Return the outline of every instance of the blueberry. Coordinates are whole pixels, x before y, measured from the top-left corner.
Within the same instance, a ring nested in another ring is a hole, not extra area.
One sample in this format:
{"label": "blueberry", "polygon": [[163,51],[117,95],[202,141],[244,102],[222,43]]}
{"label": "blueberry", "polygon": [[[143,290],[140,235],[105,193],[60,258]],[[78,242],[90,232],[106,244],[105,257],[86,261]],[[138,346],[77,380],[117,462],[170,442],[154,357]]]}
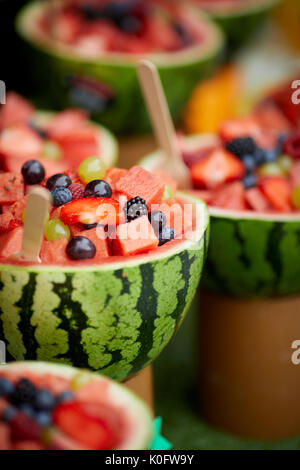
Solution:
{"label": "blueberry", "polygon": [[71,201],[72,199],[72,194],[70,190],[67,188],[59,187],[51,191],[52,199],[52,204],[57,207],[67,203]]}
{"label": "blueberry", "polygon": [[4,422],[8,422],[11,421],[16,414],[17,412],[17,408],[11,405],[10,404],[3,412],[1,418]]}
{"label": "blueberry", "polygon": [[77,260],[81,260],[94,258],[96,254],[96,248],[93,242],[87,238],[80,236],[75,237],[71,238],[67,246],[66,251],[68,256],[72,259]]}
{"label": "blueberry", "polygon": [[110,186],[106,181],[102,180],[94,180],[87,184],[87,185],[85,189],[85,197],[95,197],[106,198],[110,198],[112,194],[112,190]]}
{"label": "blueberry", "polygon": [[35,413],[34,409],[32,405],[28,403],[24,403],[19,406],[19,410],[26,414],[28,416],[32,418],[33,417]]}
{"label": "blueberry", "polygon": [[265,163],[271,163],[275,161],[276,161],[277,157],[278,157],[278,153],[276,149],[266,149],[265,152]]}
{"label": "blueberry", "polygon": [[165,226],[166,224],[166,216],[161,211],[157,210],[149,213],[148,216],[149,221],[151,224],[154,230],[157,234],[160,233]]}
{"label": "blueberry", "polygon": [[252,187],[256,186],[257,180],[257,178],[255,174],[253,173],[248,173],[244,178],[242,181],[244,185],[245,189],[248,189]]}
{"label": "blueberry", "polygon": [[254,157],[256,165],[259,166],[265,163],[266,163],[266,153],[265,149],[261,148],[258,147],[255,151],[254,153]]}
{"label": "blueberry", "polygon": [[255,168],[256,164],[254,157],[251,155],[244,155],[246,156],[242,157],[242,161],[244,165],[247,172],[253,170]]}
{"label": "blueberry", "polygon": [[169,227],[164,227],[160,233],[159,234],[159,246],[161,246],[175,238],[175,232],[173,228]]}
{"label": "blueberry", "polygon": [[74,399],[74,394],[72,392],[68,391],[64,391],[56,397],[56,402],[57,404],[62,402],[69,401]]}
{"label": "blueberry", "polygon": [[43,166],[39,161],[35,160],[27,160],[23,165],[21,171],[26,184],[31,185],[39,184],[44,180],[45,176],[45,170]]}
{"label": "blueberry", "polygon": [[56,175],[52,175],[47,181],[46,186],[49,191],[53,191],[55,189],[60,187],[67,188],[69,187],[72,182],[69,176],[65,174],[54,174]]}
{"label": "blueberry", "polygon": [[23,378],[18,381],[14,392],[11,396],[11,400],[13,404],[19,405],[25,403],[33,404],[34,400],[37,392],[37,390],[33,383],[29,380],[25,378]]}
{"label": "blueberry", "polygon": [[52,423],[52,418],[51,414],[45,411],[38,411],[40,412],[36,412],[34,416],[34,420],[42,427],[49,427]]}
{"label": "blueberry", "polygon": [[45,411],[50,410],[54,407],[55,403],[55,398],[51,392],[46,389],[42,389],[37,391],[34,403],[35,408]]}
{"label": "blueberry", "polygon": [[15,388],[13,384],[8,379],[4,378],[0,378],[0,396],[5,396],[5,397],[9,396],[14,392]]}

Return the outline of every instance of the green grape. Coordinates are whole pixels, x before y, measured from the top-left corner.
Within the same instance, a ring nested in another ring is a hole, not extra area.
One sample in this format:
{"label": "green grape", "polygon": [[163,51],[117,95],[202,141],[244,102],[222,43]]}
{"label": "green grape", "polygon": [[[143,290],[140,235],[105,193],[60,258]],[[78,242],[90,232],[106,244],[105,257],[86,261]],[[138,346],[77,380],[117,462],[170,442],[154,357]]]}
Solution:
{"label": "green grape", "polygon": [[54,161],[56,161],[60,160],[62,155],[61,152],[59,145],[52,141],[49,140],[44,142],[43,150],[42,152],[42,156]]}
{"label": "green grape", "polygon": [[70,231],[68,226],[64,224],[61,220],[57,219],[51,219],[46,223],[45,230],[45,236],[48,241],[53,241],[57,239],[64,238],[70,239]]}
{"label": "green grape", "polygon": [[164,193],[162,199],[162,200],[166,200],[172,198],[174,196],[173,191],[170,185],[166,184],[165,187]]}
{"label": "green grape", "polygon": [[87,184],[92,181],[98,179],[102,179],[105,175],[106,170],[106,166],[104,162],[100,158],[96,157],[89,157],[81,162],[78,170],[78,174],[81,181]]}
{"label": "green grape", "polygon": [[300,209],[300,186],[298,186],[293,190],[292,195],[292,201],[293,205],[296,209]]}
{"label": "green grape", "polygon": [[276,162],[272,162],[270,163],[266,163],[262,165],[259,169],[259,175],[262,176],[276,176],[274,175],[281,176],[285,176],[286,174],[286,170],[285,170]]}
{"label": "green grape", "polygon": [[292,166],[293,162],[292,158],[287,155],[283,154],[278,157],[277,161],[281,168],[287,173],[288,173]]}

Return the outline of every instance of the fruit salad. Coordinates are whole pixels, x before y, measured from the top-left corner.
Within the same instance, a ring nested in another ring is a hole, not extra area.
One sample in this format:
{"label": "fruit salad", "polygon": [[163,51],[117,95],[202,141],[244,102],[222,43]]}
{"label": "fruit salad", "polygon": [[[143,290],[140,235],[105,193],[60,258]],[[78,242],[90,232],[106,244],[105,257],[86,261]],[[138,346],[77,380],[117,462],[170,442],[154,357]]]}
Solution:
{"label": "fruit salad", "polygon": [[134,166],[129,170],[114,167],[106,168],[102,160],[96,157],[89,157],[80,164],[77,172],[57,173],[49,177],[45,177],[45,169],[39,160],[29,160],[24,163],[20,173],[5,172],[0,174],[0,200],[2,211],[0,218],[0,258],[6,258],[20,249],[23,233],[23,224],[26,218],[26,195],[33,185],[43,185],[51,192],[52,206],[46,226],[40,255],[43,263],[52,264],[66,264],[87,261],[99,263],[125,256],[131,256],[156,250],[168,243],[187,237],[189,232],[194,229],[194,221],[195,217],[193,205],[185,204],[175,197],[176,183],[168,176],[161,172],[153,174],[138,166]]}
{"label": "fruit salad", "polygon": [[70,109],[57,113],[38,112],[30,102],[13,92],[8,92],[6,99],[6,104],[2,106],[0,113],[0,163],[3,170],[14,172],[19,172],[22,165],[29,159],[36,159],[41,162],[47,175],[51,175],[55,172],[62,172],[70,168],[76,169],[82,160],[91,155],[102,155],[103,160],[110,165],[114,163],[117,156],[117,147],[114,137],[105,129],[90,122],[88,112],[78,109]]}
{"label": "fruit salad", "polygon": [[146,1],[142,0],[110,1],[65,0],[59,3],[51,2],[39,19],[39,34],[64,46],[70,47],[79,55],[96,57],[106,52],[141,54],[179,51],[187,47],[201,43],[203,37],[197,21],[193,21],[190,17],[186,18],[180,15],[176,3],[165,0],[156,0]]}
{"label": "fruit salad", "polygon": [[152,424],[149,410],[140,400],[123,387],[102,376],[96,376],[87,371],[75,369],[71,367],[38,362],[23,362],[0,367],[0,450],[119,450],[146,449],[150,447],[152,437]]}
{"label": "fruit salad", "polygon": [[190,147],[182,144],[184,161],[190,169],[191,180],[198,194],[211,206],[227,209],[268,213],[287,213],[300,211],[300,132],[295,119],[291,119],[291,113],[285,113],[272,101],[268,100],[261,103],[256,109],[251,116],[225,121],[221,124],[217,135],[208,135],[196,138]]}

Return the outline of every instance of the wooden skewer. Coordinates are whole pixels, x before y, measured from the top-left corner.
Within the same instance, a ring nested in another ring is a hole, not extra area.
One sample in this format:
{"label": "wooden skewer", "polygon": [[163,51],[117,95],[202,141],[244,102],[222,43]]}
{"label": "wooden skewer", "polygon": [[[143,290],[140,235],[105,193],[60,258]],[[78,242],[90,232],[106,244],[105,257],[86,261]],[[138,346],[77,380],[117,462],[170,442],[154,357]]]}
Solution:
{"label": "wooden skewer", "polygon": [[141,60],[138,66],[138,74],[141,86],[145,99],[157,141],[159,146],[163,152],[165,157],[161,161],[161,169],[165,171],[175,179],[181,189],[187,189],[191,187],[189,172],[182,159],[176,141],[176,134],[158,72],[156,66],[151,62],[147,60]]}
{"label": "wooden skewer", "polygon": [[26,206],[26,218],[24,224],[24,230],[21,251],[12,255],[13,258],[21,261],[36,262],[41,262],[39,255],[43,238],[45,223],[47,219],[49,212],[51,197],[50,192],[46,189],[42,187],[35,187],[29,193]]}

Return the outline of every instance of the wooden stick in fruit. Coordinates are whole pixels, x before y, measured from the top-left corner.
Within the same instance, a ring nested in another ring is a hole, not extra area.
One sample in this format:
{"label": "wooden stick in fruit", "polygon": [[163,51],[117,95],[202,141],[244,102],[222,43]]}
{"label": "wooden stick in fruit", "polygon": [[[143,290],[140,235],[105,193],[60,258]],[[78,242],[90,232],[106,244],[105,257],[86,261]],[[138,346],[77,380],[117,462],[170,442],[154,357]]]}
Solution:
{"label": "wooden stick in fruit", "polygon": [[42,187],[36,187],[31,190],[28,196],[26,207],[26,217],[24,223],[24,230],[21,251],[12,255],[13,258],[21,261],[36,262],[41,262],[39,255],[44,232],[44,228],[49,212],[51,197],[50,192],[46,189]]}
{"label": "wooden stick in fruit", "polygon": [[138,66],[138,74],[141,86],[145,99],[153,127],[158,144],[164,153],[165,157],[161,162],[161,169],[167,172],[177,181],[180,188],[185,189],[191,186],[188,169],[183,162],[176,142],[176,135],[172,120],[160,79],[156,68],[154,64],[146,60],[141,60]]}

